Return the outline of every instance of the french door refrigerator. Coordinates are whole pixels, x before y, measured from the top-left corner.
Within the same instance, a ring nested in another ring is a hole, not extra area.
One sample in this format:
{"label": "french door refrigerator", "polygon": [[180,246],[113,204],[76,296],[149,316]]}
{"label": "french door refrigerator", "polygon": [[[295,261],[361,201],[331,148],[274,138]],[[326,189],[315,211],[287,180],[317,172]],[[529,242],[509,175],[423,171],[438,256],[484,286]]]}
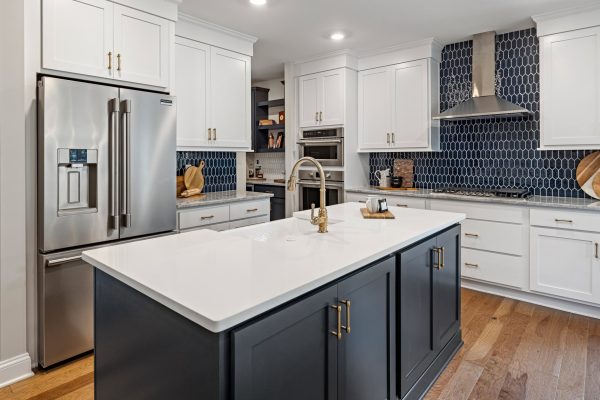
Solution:
{"label": "french door refrigerator", "polygon": [[38,83],[38,301],[39,363],[45,367],[93,349],[93,280],[92,267],[81,260],[81,253],[87,249],[117,242],[174,231],[176,227],[176,101],[174,97],[162,94],[43,76]]}

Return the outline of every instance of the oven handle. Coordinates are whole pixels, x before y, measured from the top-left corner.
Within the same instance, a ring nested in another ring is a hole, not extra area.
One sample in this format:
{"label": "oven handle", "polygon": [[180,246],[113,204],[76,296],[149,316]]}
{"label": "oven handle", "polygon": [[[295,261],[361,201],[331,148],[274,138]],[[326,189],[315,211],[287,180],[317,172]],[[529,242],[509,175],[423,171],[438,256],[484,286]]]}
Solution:
{"label": "oven handle", "polygon": [[342,143],[342,139],[300,139],[297,143],[297,144],[305,146],[313,146],[327,144],[340,144]]}

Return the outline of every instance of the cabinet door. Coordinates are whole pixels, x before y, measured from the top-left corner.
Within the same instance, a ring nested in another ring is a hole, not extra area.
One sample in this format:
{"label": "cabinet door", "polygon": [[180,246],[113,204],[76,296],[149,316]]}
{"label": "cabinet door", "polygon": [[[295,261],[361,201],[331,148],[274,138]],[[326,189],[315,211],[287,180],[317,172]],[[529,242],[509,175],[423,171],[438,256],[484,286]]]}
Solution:
{"label": "cabinet door", "polygon": [[251,144],[251,70],[250,57],[237,53],[214,47],[211,47],[211,76],[210,101],[209,105],[211,116],[209,127],[213,129],[213,144],[220,147],[241,148],[250,148]]}
{"label": "cabinet door", "polygon": [[210,78],[210,47],[204,44],[186,39],[177,37],[175,45],[175,69],[173,86],[174,92],[178,99],[177,120],[177,147],[200,147],[208,145],[207,102]]}
{"label": "cabinet door", "polygon": [[109,64],[109,55],[113,50],[113,3],[105,0],[43,0],[42,5],[42,67],[44,68],[100,77],[112,78],[114,63]]}
{"label": "cabinet door", "polygon": [[271,201],[271,210],[270,217],[271,221],[279,220],[281,219],[285,219],[285,199],[283,198],[272,198]]}
{"label": "cabinet door", "polygon": [[530,274],[531,289],[536,291],[571,299],[600,304],[600,256],[598,247],[600,243],[600,234],[544,228],[531,228],[530,255]]}
{"label": "cabinet door", "polygon": [[396,258],[392,257],[366,270],[340,282],[338,286],[338,298],[344,308],[343,326],[347,328],[339,344],[338,369],[339,398],[346,400],[396,399],[395,380],[395,280]]}
{"label": "cabinet door", "polygon": [[379,68],[360,72],[358,78],[358,127],[359,149],[385,149],[389,147],[392,119],[393,79],[393,72],[388,68]]}
{"label": "cabinet door", "polygon": [[343,69],[336,70],[325,72],[321,74],[319,88],[320,90],[319,124],[324,126],[333,125],[344,125],[345,93],[345,73]]}
{"label": "cabinet door", "polygon": [[425,371],[435,357],[435,344],[432,308],[433,285],[432,264],[437,239],[433,238],[399,254],[400,264],[397,282],[398,292],[398,304],[397,329],[398,335],[397,356],[400,361],[398,370],[399,378],[399,398],[403,398]]}
{"label": "cabinet door", "polygon": [[600,28],[597,27],[542,37],[541,42],[540,88],[541,94],[541,146],[566,146],[573,147],[589,145],[600,145],[600,101],[598,93],[600,93]]}
{"label": "cabinet door", "polygon": [[395,67],[394,77],[393,124],[392,147],[397,149],[406,148],[428,148],[430,144],[430,109],[428,71],[428,60],[417,61],[400,64]]}
{"label": "cabinet door", "polygon": [[433,269],[433,314],[435,347],[437,351],[441,351],[444,347],[460,329],[460,227],[456,227],[441,234],[437,237],[437,248],[441,249],[439,264],[439,269]]}
{"label": "cabinet door", "polygon": [[114,4],[114,48],[116,68],[114,77],[120,80],[155,86],[165,87],[169,85],[169,73],[170,21],[130,8]]}
{"label": "cabinet door", "polygon": [[233,388],[235,388],[232,398],[236,400],[307,400],[337,400],[337,357],[338,339],[329,331],[336,330],[337,314],[332,306],[337,304],[337,287],[334,286],[323,290],[282,310],[248,326],[232,331],[233,349]]}
{"label": "cabinet door", "polygon": [[299,78],[299,125],[301,128],[319,126],[319,84],[320,80],[318,75],[307,75]]}

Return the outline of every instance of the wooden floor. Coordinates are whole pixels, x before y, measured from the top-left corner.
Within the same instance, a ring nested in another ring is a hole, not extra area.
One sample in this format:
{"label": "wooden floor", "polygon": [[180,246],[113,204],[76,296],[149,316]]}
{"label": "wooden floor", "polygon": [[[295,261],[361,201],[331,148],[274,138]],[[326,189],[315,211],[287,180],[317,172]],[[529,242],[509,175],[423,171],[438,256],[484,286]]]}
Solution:
{"label": "wooden floor", "polygon": [[[526,303],[463,289],[462,308],[462,322],[464,345],[427,395],[426,400],[443,399],[491,399],[600,399],[600,321]],[[45,400],[58,399],[71,399],[84,400],[93,398],[93,356],[89,356],[47,372],[42,372],[27,380],[0,389],[0,399],[22,400],[27,399]]]}

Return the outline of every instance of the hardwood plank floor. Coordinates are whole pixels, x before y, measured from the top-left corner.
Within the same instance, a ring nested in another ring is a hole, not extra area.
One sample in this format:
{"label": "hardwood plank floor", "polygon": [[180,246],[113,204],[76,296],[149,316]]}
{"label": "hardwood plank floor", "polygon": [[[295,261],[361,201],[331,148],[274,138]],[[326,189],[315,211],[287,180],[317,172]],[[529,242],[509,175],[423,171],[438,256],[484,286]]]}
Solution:
{"label": "hardwood plank floor", "polygon": [[[463,289],[462,320],[464,345],[426,396],[427,400],[447,399],[456,400],[464,399],[485,400],[500,399],[504,400],[531,399],[582,399],[593,400],[600,399],[600,321],[514,300]],[[0,389],[0,399],[21,400],[82,400],[93,399],[93,356],[86,357],[47,371],[39,372],[31,378]]]}

